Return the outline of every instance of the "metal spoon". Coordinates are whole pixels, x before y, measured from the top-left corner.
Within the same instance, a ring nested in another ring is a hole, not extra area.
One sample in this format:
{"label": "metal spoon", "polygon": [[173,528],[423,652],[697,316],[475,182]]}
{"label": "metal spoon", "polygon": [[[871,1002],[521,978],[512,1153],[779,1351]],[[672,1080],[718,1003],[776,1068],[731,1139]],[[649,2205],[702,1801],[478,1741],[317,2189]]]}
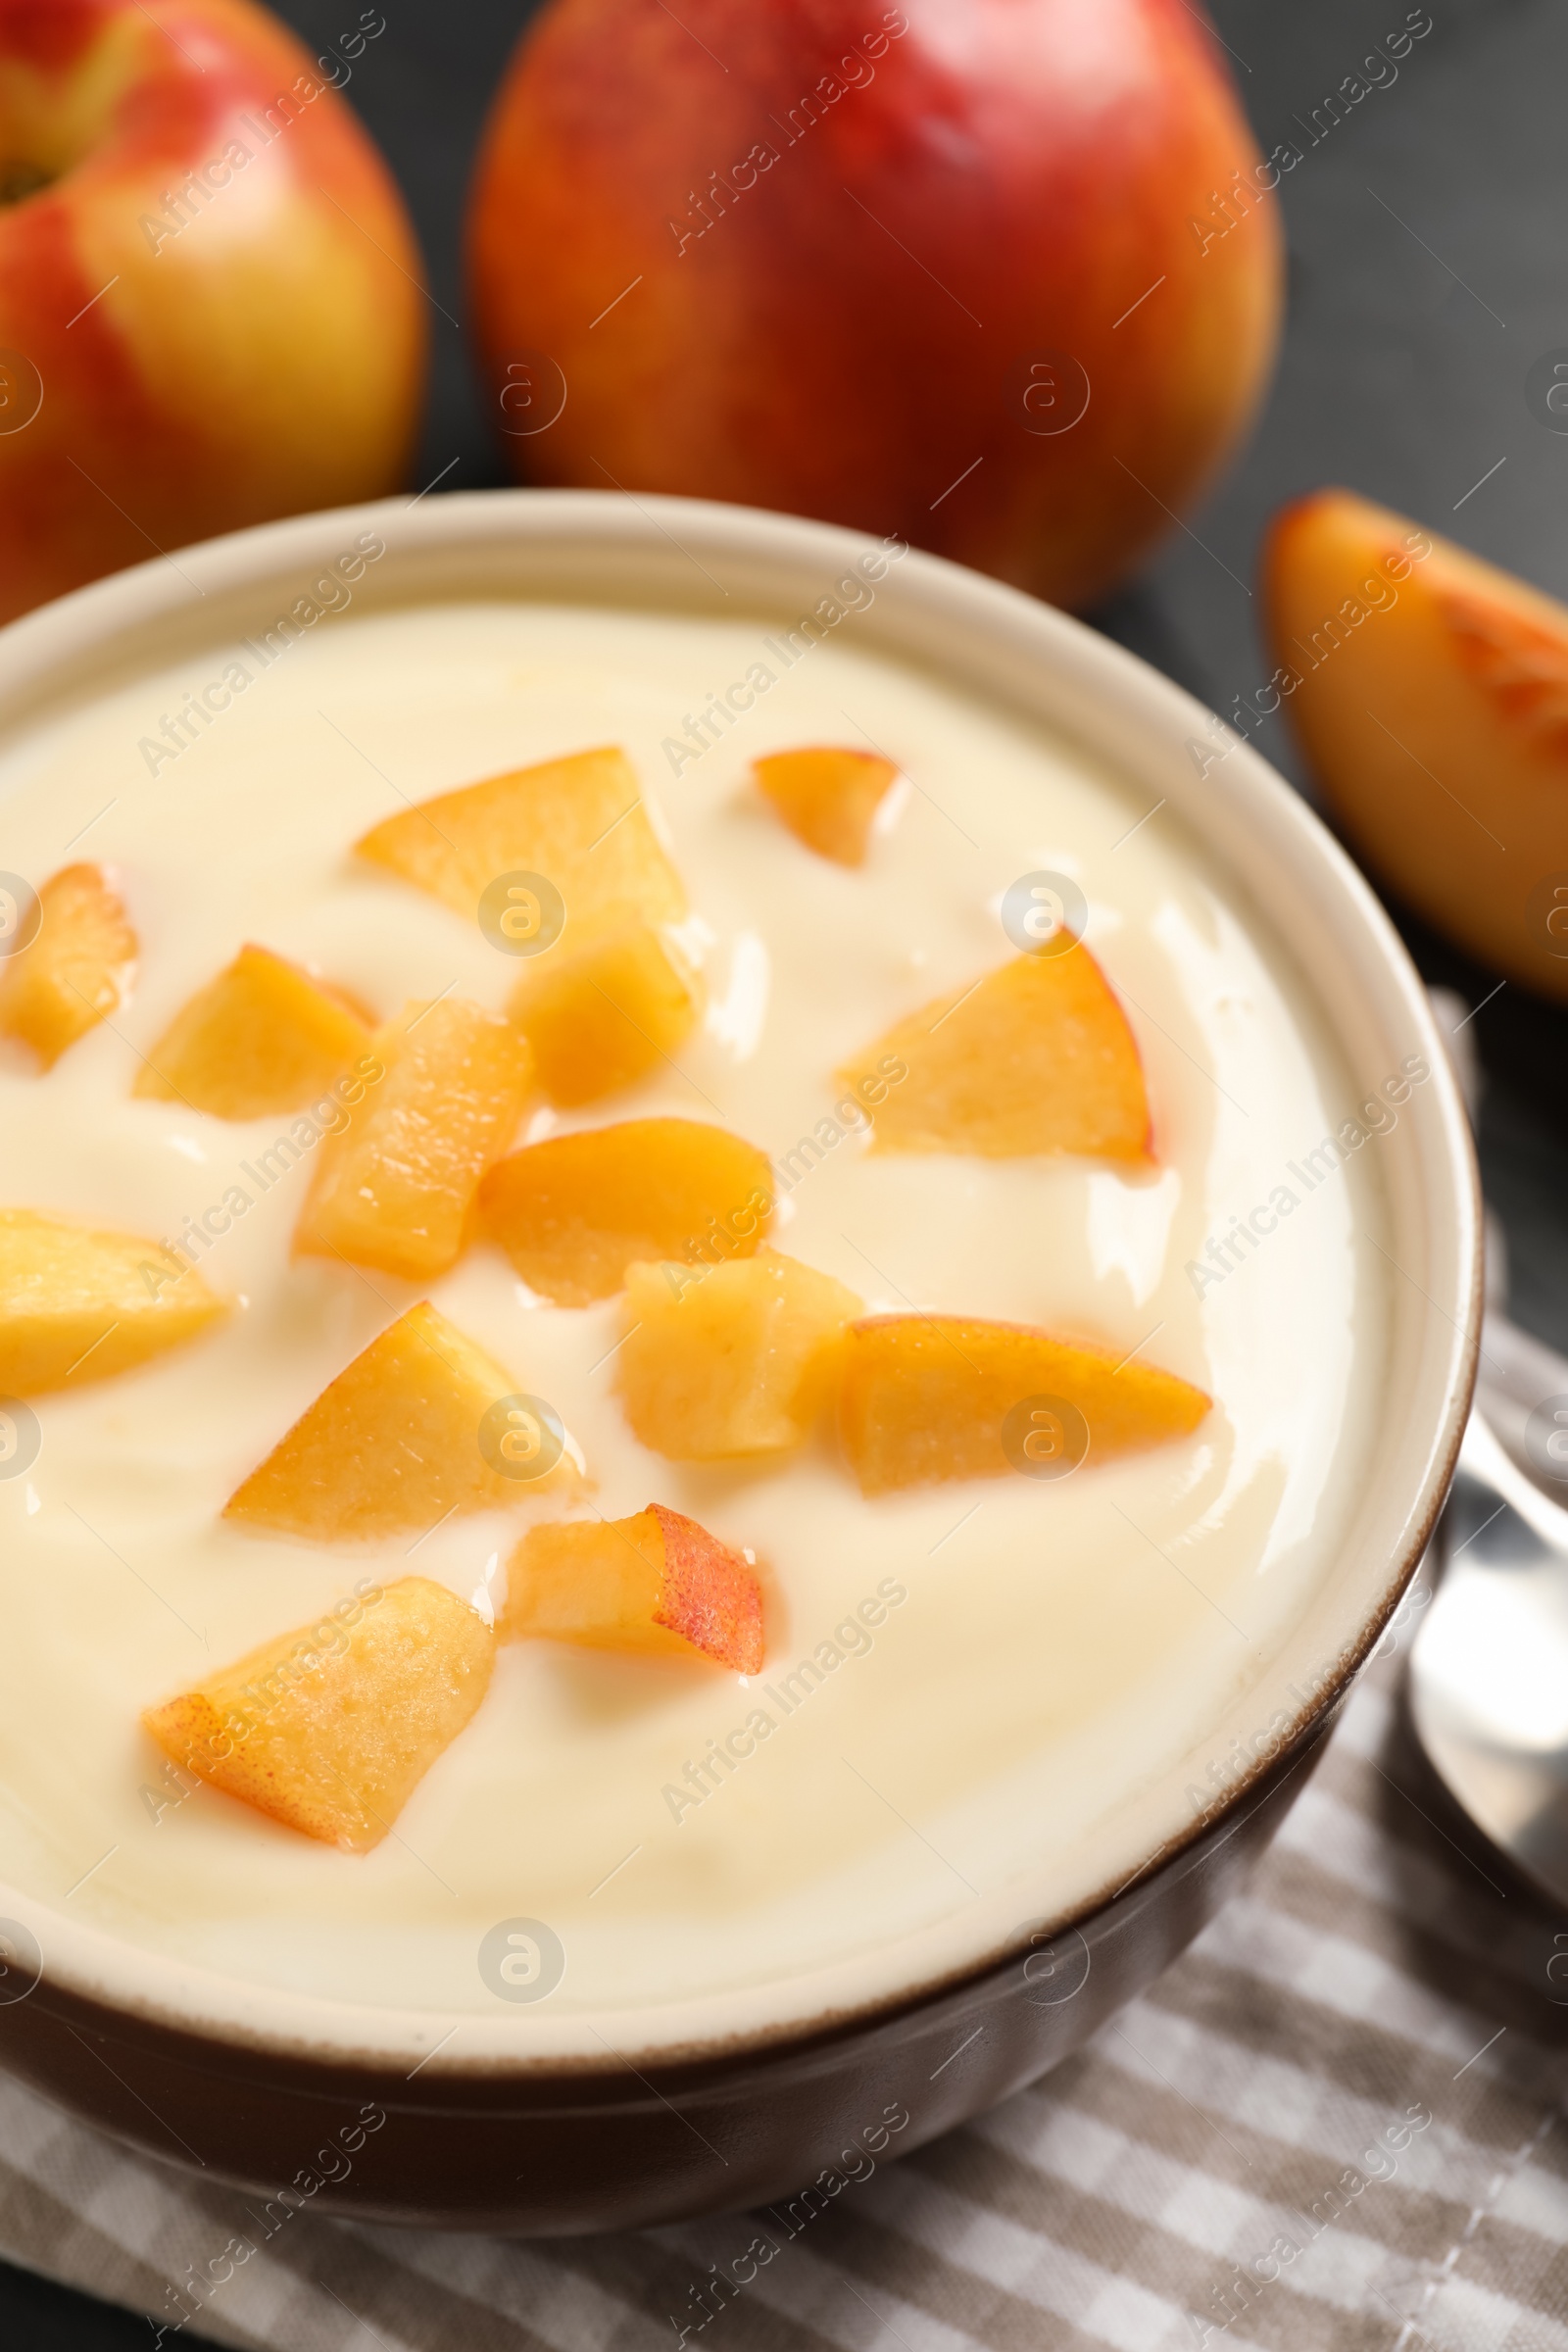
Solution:
{"label": "metal spoon", "polygon": [[1431,1762],[1460,1806],[1520,1870],[1562,1904],[1568,1898],[1568,1362],[1498,1316],[1484,1324],[1482,1376],[1454,1485],[1434,1547],[1442,1581],[1411,1647],[1409,1698],[1415,1727]]}

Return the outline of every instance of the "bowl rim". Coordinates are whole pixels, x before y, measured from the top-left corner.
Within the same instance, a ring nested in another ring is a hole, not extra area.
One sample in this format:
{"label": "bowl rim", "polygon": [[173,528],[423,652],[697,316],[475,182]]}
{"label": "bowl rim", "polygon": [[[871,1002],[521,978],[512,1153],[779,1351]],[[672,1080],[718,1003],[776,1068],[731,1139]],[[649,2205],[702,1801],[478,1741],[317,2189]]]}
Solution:
{"label": "bowl rim", "polygon": [[[1271,945],[1302,966],[1301,942],[1334,943],[1339,1017],[1320,985],[1316,1004],[1352,1068],[1350,1014],[1413,1044],[1432,1073],[1400,1123],[1422,1270],[1396,1292],[1420,1417],[1392,1494],[1384,1467],[1367,1484],[1391,1529],[1386,1559],[1327,1646],[1301,1638],[1345,1583],[1324,1584],[1281,1647],[1275,1676],[1297,1702],[1274,1710],[1259,1746],[1260,1697],[1245,1696],[1219,1724],[1251,1756],[1191,1819],[1174,1819],[1129,1874],[1122,1862],[1055,1911],[1030,1919],[1015,1896],[985,1901],[844,1959],[729,1992],[619,2010],[409,2010],[321,1998],[193,1966],[0,1883],[0,1914],[35,1936],[44,1953],[44,1986],[198,2039],[333,2067],[415,2068],[430,2079],[565,2077],[696,2065],[841,2034],[992,1975],[1048,1935],[1083,1926],[1151,1887],[1223,1819],[1236,1823],[1280,1760],[1303,1749],[1377,1646],[1431,1536],[1457,1457],[1477,1367],[1482,1272],[1480,1192],[1466,1112],[1424,991],[1398,935],[1364,878],[1298,793],[1182,688],[1076,618],[965,567],[889,540],[760,510],[609,491],[485,490],[327,510],[231,534],[94,582],[0,629],[0,745],[30,722],[87,662],[109,672],[165,633],[200,631],[204,614],[325,567],[354,533],[373,532],[385,546],[365,610],[430,600],[584,601],[562,582],[600,578],[599,605],[625,606],[632,578],[688,610],[712,610],[691,566],[750,612],[789,611],[795,580],[829,586],[870,556],[885,566],[864,622],[866,648],[900,660],[947,658],[949,678],[973,695],[1000,663],[1012,685],[989,690],[1126,774],[1158,769],[1180,815],[1251,908]],[[1256,896],[1264,874],[1286,895],[1267,912]],[[466,562],[473,586],[429,584]]]}

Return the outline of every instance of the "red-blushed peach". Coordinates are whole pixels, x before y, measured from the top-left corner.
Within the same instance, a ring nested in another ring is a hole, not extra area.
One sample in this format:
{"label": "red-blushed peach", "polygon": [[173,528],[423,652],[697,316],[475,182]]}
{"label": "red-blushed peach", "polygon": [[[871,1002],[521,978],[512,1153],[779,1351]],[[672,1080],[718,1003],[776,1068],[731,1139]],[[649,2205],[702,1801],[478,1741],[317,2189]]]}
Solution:
{"label": "red-blushed peach", "polygon": [[1295,148],[1262,163],[1210,30],[1189,0],[916,0],[906,10],[846,0],[691,0],[674,11],[640,0],[553,0],[525,34],[492,110],[474,184],[468,244],[474,312],[506,448],[524,479],[740,501],[898,535],[1068,605],[1104,594],[1198,496],[1250,422],[1272,361],[1280,307],[1282,241],[1273,191]]}
{"label": "red-blushed peach", "polygon": [[0,618],[157,553],[279,515],[385,495],[403,480],[417,419],[427,329],[420,262],[404,208],[379,154],[333,82],[348,80],[368,35],[357,30],[319,59],[251,0],[0,0],[0,537],[8,551],[0,584]]}

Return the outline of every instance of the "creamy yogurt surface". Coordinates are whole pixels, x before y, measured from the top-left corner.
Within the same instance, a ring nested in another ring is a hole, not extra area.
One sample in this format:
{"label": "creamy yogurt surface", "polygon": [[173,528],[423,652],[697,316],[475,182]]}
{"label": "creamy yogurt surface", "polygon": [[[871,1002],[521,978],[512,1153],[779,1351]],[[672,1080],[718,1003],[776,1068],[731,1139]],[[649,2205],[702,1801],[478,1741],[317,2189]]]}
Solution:
{"label": "creamy yogurt surface", "polygon": [[[1175,822],[1070,745],[854,643],[854,621],[784,667],[777,623],[494,602],[334,615],[270,664],[223,645],[35,725],[0,757],[0,865],[36,881],[80,858],[114,867],[142,946],[132,998],[41,1078],[13,1060],[0,1070],[0,1200],[167,1240],[205,1222],[204,1276],[236,1309],[219,1332],[121,1378],[35,1399],[43,1446],[25,1474],[0,1479],[0,1880],[139,1944],[246,1981],[371,2005],[497,2014],[492,1930],[540,1921],[565,1957],[551,2012],[684,2000],[786,1978],[873,1950],[1022,1881],[1076,1896],[1099,1821],[1181,1759],[1253,1684],[1331,1569],[1365,1470],[1385,1349],[1383,1200],[1370,1150],[1331,1175],[1302,1162],[1356,1107],[1308,998]],[[130,1095],[142,1054],[247,940],[310,964],[385,1015],[450,990],[501,1009],[518,969],[472,923],[351,857],[353,840],[399,808],[502,770],[609,742],[626,748],[689,891],[710,998],[705,1027],[658,1076],[577,1112],[527,1114],[517,1141],[657,1113],[716,1121],[767,1151],[781,1176],[773,1246],[838,1277],[877,1311],[920,1309],[1031,1322],[1158,1363],[1210,1391],[1216,1407],[1193,1437],[1050,1483],[1012,1476],[863,1500],[826,1434],[802,1453],[762,1464],[678,1465],[635,1443],[615,1395],[622,1301],[565,1310],[535,1298],[488,1243],[428,1289],[290,1251],[315,1152],[262,1187],[255,1172],[292,1117],[232,1124]],[[583,1452],[607,1518],[666,1502],[764,1563],[771,1615],[760,1676],[532,1643],[502,1647],[487,1699],[368,1857],[324,1847],[167,1768],[138,1713],[376,1581],[417,1572],[498,1611],[511,1548],[554,1497],[361,1549],[262,1539],[219,1520],[225,1498],[337,1372],[421,1295],[558,1408]],[[1089,905],[1088,942],[1126,1009],[1147,1072],[1157,1164],[876,1154],[834,1114],[833,1069],[895,1020],[1013,955],[999,914],[1009,884],[1041,870],[1074,879]],[[861,871],[827,863],[787,832],[748,780],[759,754],[823,742],[882,751],[903,772]],[[260,675],[156,774],[140,745],[235,658]],[[696,757],[685,721],[758,662],[775,676]],[[1265,1204],[1246,1247],[1209,1250]]]}

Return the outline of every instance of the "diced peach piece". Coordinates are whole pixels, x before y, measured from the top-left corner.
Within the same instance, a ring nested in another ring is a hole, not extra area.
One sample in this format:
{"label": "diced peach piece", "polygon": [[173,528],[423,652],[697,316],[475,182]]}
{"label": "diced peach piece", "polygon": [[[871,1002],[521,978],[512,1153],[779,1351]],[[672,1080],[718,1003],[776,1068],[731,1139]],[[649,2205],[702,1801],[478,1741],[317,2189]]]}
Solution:
{"label": "diced peach piece", "polygon": [[448,1270],[461,1253],[480,1180],[513,1140],[533,1073],[528,1042],[511,1022],[464,1000],[450,998],[428,1005],[410,1004],[375,1036],[370,1052],[384,1070],[348,1125],[321,1143],[318,1171],[294,1237],[297,1252],[339,1257],[420,1282]]}
{"label": "diced peach piece", "polygon": [[890,1030],[838,1073],[838,1084],[875,1102],[872,1149],[905,1152],[957,1152],[992,1157],[1069,1153],[1136,1161],[1151,1153],[1150,1114],[1140,1058],[1125,1014],[1091,953],[1080,944],[1061,956],[1019,956],[967,989],[935,1001]]}
{"label": "diced peach piece", "polygon": [[99,865],[78,862],[58,871],[37,892],[41,921],[33,940],[0,964],[0,1035],[18,1038],[31,1049],[43,1069],[51,1069],[62,1054],[126,1001],[133,978],[139,944],[118,894]]}
{"label": "diced peach piece", "polygon": [[805,845],[821,856],[852,868],[863,863],[876,810],[900,771],[883,757],[852,749],[815,748],[771,755],[754,760],[753,770],[759,787],[787,825]]}
{"label": "diced peach piece", "polygon": [[538,873],[562,895],[567,927],[588,928],[611,918],[641,916],[652,922],[680,922],[688,910],[683,887],[649,819],[635,771],[622,750],[606,748],[537,763],[434,798],[386,819],[356,844],[359,853],[472,918],[488,886],[510,872]]}
{"label": "diced peach piece", "polygon": [[1568,608],[1410,520],[1344,491],[1329,488],[1285,508],[1273,520],[1264,556],[1265,608],[1278,687],[1316,779],[1357,851],[1408,905],[1483,962],[1549,996],[1568,1000]]}
{"label": "diced peach piece", "polygon": [[419,1781],[475,1713],[491,1679],[496,1643],[492,1628],[445,1586],[410,1576],[338,1607],[322,1619],[262,1645],[185,1693],[143,1713],[143,1727],[176,1765],[301,1834],[354,1852],[369,1851],[387,1835]]}
{"label": "diced peach piece", "polygon": [[864,1303],[835,1278],[766,1249],[754,1256],[710,1267],[638,1263],[627,1269],[626,1336],[618,1354],[618,1382],[628,1420],[641,1443],[672,1459],[699,1460],[776,1452],[796,1447],[809,1435],[837,1381],[845,1328]]}
{"label": "diced peach piece", "polygon": [[703,1006],[702,983],[670,941],[650,923],[633,922],[573,941],[569,935],[525,967],[510,1004],[511,1018],[526,1035],[533,1050],[540,1085],[553,1104],[577,1105],[628,1085],[668,1061],[699,1021]]}
{"label": "diced peach piece", "polygon": [[24,1396],[109,1378],[196,1336],[229,1311],[193,1269],[183,1268],[159,1244],[115,1232],[96,1230],[24,1209],[0,1209],[0,1393]]}
{"label": "diced peach piece", "polygon": [[895,1314],[858,1320],[848,1332],[840,1401],[840,1435],[846,1453],[866,1495],[924,1484],[1032,1470],[1062,1438],[1047,1408],[1035,1421],[1029,1409],[1043,1399],[1074,1407],[1088,1427],[1084,1459],[1101,1460],[1188,1435],[1211,1408],[1207,1395],[1171,1373],[1030,1327],[945,1315]]}
{"label": "diced peach piece", "polygon": [[263,948],[248,944],[230,965],[189,1000],[149,1055],[132,1089],[138,1098],[179,1102],[222,1119],[239,1121],[295,1110],[311,1101],[370,1049],[370,1033],[344,1002],[296,965]]}
{"label": "diced peach piece", "polygon": [[763,1655],[762,1599],[759,1578],[751,1561],[688,1517],[657,1504],[623,1520],[550,1524],[531,1529],[512,1555],[507,1605],[498,1630],[502,1639],[547,1638],[587,1646],[651,1655],[704,1655],[748,1675],[760,1671]]}
{"label": "diced peach piece", "polygon": [[448,1515],[508,1506],[529,1494],[574,1488],[577,1473],[569,1452],[534,1451],[543,1466],[537,1478],[508,1475],[514,1455],[496,1435],[497,1409],[518,1396],[518,1385],[509,1372],[429,1304],[421,1301],[399,1318],[336,1377],[230,1497],[222,1516],[252,1527],[319,1543],[364,1540],[427,1530]]}
{"label": "diced peach piece", "polygon": [[759,1249],[771,1221],[774,1186],[767,1155],[720,1127],[678,1118],[651,1118],[559,1136],[515,1152],[494,1167],[481,1186],[480,1206],[485,1226],[531,1289],[561,1305],[582,1306],[621,1290],[630,1263],[663,1257],[691,1262],[714,1247],[744,1257]]}

